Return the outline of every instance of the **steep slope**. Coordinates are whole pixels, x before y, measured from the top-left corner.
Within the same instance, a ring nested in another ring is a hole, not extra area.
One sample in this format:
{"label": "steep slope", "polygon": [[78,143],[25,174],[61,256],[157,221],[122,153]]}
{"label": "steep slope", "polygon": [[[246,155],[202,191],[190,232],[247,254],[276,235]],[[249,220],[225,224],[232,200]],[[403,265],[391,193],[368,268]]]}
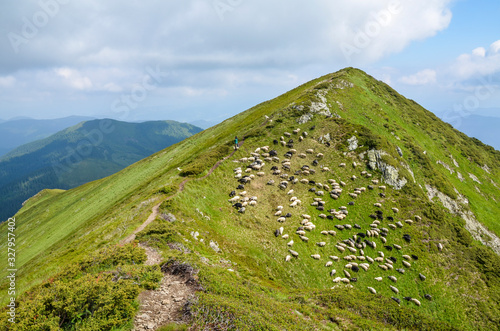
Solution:
{"label": "steep slope", "polygon": [[[189,284],[197,284],[198,294],[184,305],[188,323],[210,329],[430,329],[492,330],[500,327],[500,260],[496,243],[500,230],[497,218],[500,153],[455,130],[412,101],[357,69],[350,68],[311,81],[273,100],[261,104],[139,162],[114,175],[65,192],[44,191],[28,201],[16,216],[16,249],[22,253],[16,260],[18,290],[22,292],[37,284],[43,284],[20,298],[18,310],[27,326],[38,325],[28,307],[34,306],[54,324],[68,328],[99,323],[99,305],[89,306],[78,301],[70,313],[56,309],[65,300],[55,301],[46,294],[67,285],[79,293],[84,276],[93,287],[105,275],[122,275],[127,269],[131,276],[106,283],[111,289],[121,284],[126,295],[119,307],[126,307],[149,282],[160,281],[154,271],[140,269],[145,258],[124,258],[138,253],[134,244],[117,246],[131,254],[117,254],[116,262],[107,264],[89,253],[99,250],[103,256],[147,220],[153,207],[161,202],[158,218],[137,234],[137,241],[157,248],[163,255],[162,272],[187,274]],[[231,154],[234,135],[245,139],[237,151],[206,176],[216,163]],[[134,314],[131,308],[119,318],[108,318],[123,326]],[[134,279],[140,288],[132,288],[126,279]],[[84,267],[94,260],[95,271]],[[3,237],[7,231],[5,223],[1,228]],[[68,277],[66,269],[77,270]],[[2,282],[2,292],[9,286]]]}
{"label": "steep slope", "polygon": [[145,157],[201,131],[202,130],[194,126],[173,121],[156,121],[140,123],[129,123],[111,120],[93,120],[70,127],[47,138],[23,145],[10,152],[0,159],[0,198],[2,202],[0,214],[0,220],[4,221],[18,210],[24,201],[41,190],[48,188],[69,189],[83,184],[87,182],[108,176]]}

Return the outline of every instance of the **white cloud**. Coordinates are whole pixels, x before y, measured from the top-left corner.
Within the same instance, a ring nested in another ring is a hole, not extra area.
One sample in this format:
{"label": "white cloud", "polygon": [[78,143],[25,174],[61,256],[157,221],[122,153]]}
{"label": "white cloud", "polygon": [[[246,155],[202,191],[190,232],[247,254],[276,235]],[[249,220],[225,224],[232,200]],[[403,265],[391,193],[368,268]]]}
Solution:
{"label": "white cloud", "polygon": [[411,75],[402,77],[400,80],[402,83],[410,85],[425,85],[432,84],[436,82],[437,74],[435,70],[430,69],[426,69]]}
{"label": "white cloud", "polygon": [[479,47],[475,49],[470,53],[460,55],[451,66],[450,71],[452,75],[461,80],[466,80],[476,76],[482,76],[491,75],[500,72],[500,39],[490,45],[488,50],[482,47]]}
{"label": "white cloud", "polygon": [[64,78],[65,82],[75,89],[80,90],[87,90],[92,89],[93,85],[89,77],[83,76],[76,70],[68,68],[58,68],[54,70],[57,75]]}
{"label": "white cloud", "polygon": [[0,87],[11,87],[16,83],[16,79],[12,76],[8,75],[10,76],[1,77],[0,75]]}
{"label": "white cloud", "polygon": [[[55,95],[59,98],[79,92],[90,97],[97,92],[126,93],[135,84],[140,84],[147,67],[159,67],[170,74],[151,95],[161,92],[161,87],[179,87],[186,94],[198,97],[221,94],[230,97],[236,89],[252,89],[256,93],[268,96],[270,88],[282,92],[315,76],[338,70],[345,66],[359,66],[371,63],[402,50],[414,41],[428,38],[448,27],[452,16],[449,9],[452,0],[360,0],[342,1],[320,0],[307,2],[299,0],[275,1],[254,0],[248,1],[216,0],[228,5],[222,15],[213,5],[214,0],[156,1],[129,2],[88,0],[67,2],[50,21],[18,47],[19,53],[15,53],[7,38],[0,38],[0,76],[14,77],[17,86],[28,86],[34,91]],[[5,31],[23,35],[23,17],[30,18],[41,9],[39,0],[12,1],[2,7],[0,18]],[[493,47],[487,53],[495,51]]]}

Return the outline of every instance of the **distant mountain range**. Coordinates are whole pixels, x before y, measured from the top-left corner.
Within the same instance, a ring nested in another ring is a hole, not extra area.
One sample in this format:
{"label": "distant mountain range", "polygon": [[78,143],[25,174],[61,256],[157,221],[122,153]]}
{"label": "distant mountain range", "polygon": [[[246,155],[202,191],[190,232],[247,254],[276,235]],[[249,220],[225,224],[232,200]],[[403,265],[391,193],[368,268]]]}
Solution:
{"label": "distant mountain range", "polygon": [[461,131],[471,137],[474,137],[480,140],[484,143],[489,145],[493,147],[497,150],[500,150],[500,135],[499,131],[500,125],[500,117],[492,117],[475,115],[471,115],[466,117],[462,118],[459,125],[456,125],[456,129]]}
{"label": "distant mountain range", "polygon": [[72,116],[68,117],[55,119],[46,119],[42,120],[27,118],[19,118],[5,121],[0,119],[0,156],[4,155],[15,148],[24,144],[37,140],[45,138],[57,132],[69,127],[77,124],[83,121],[87,121],[95,119],[91,117],[77,116]]}
{"label": "distant mountain range", "polygon": [[[190,124],[171,121],[154,121],[139,123],[128,123],[109,119],[83,122],[63,130],[49,137],[20,146],[0,158],[0,198],[1,204],[0,221],[4,221],[18,210],[24,201],[41,190],[49,188],[69,189],[112,174],[139,160],[203,130]],[[35,125],[30,135],[49,131]],[[25,137],[29,131],[19,124],[19,132],[23,131]],[[67,118],[56,122],[60,123],[75,120]],[[49,126],[50,120],[45,123]],[[34,123],[29,121],[23,123]]]}

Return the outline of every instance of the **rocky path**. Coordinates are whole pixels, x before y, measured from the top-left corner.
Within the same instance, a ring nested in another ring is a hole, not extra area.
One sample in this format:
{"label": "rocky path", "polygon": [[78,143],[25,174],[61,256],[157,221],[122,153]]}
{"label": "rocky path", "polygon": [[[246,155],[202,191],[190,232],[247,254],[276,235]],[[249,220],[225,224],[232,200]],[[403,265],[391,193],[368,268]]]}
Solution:
{"label": "rocky path", "polygon": [[[185,186],[187,182],[188,182],[194,179],[186,179],[179,184],[179,190],[174,194],[166,198],[162,201],[153,207],[151,213],[144,223],[139,226],[134,232],[127,237],[121,241],[121,244],[126,244],[134,241],[137,233],[143,230],[148,225],[155,220],[159,213],[159,209],[163,201],[169,200],[173,198],[178,193],[183,191]],[[208,172],[204,177],[197,178],[193,180],[201,180],[206,178],[212,174],[220,165],[224,161],[233,156],[238,149],[234,149],[232,153],[217,162]],[[244,142],[244,138],[238,145],[238,147],[242,146]]]}
{"label": "rocky path", "polygon": [[[134,326],[133,330],[141,331],[146,330],[156,330],[163,325],[174,323],[183,323],[184,319],[184,308],[194,296],[198,286],[193,284],[191,275],[180,273],[164,271],[164,276],[158,289],[154,290],[144,291],[139,295],[140,309],[134,321]],[[138,227],[134,232],[122,241],[121,244],[126,244],[134,241],[137,233],[141,231],[148,225],[155,220],[159,213],[160,206],[163,201],[153,206],[151,213],[145,222]],[[144,249],[147,255],[146,265],[156,265],[162,262],[161,254],[155,249],[141,243],[138,245]],[[211,175],[220,165],[224,161],[234,155],[237,150],[235,149],[231,154],[220,160],[210,169],[206,175],[195,180],[204,179]],[[171,199],[178,193],[183,191],[186,183],[193,179],[186,179],[180,183],[179,189],[174,195],[167,197],[164,201]],[[242,146],[244,139],[238,144]]]}

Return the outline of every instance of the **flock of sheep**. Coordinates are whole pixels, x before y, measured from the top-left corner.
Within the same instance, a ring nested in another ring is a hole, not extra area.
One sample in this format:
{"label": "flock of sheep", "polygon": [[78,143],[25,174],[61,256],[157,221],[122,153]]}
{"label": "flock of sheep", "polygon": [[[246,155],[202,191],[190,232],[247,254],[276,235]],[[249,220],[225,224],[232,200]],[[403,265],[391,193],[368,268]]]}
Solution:
{"label": "flock of sheep", "polygon": [[[325,241],[315,242],[318,252],[309,256],[317,261],[326,260],[325,267],[343,264],[341,273],[335,269],[328,271],[334,283],[352,284],[357,282],[359,277],[373,267],[390,282],[383,284],[384,277],[380,276],[373,278],[399,296],[400,291],[396,286],[399,277],[404,277],[405,271],[412,268],[412,264],[419,258],[415,255],[401,254],[398,258],[391,256],[386,257],[384,251],[389,252],[396,250],[402,253],[407,249],[397,244],[390,244],[388,237],[392,231],[410,226],[415,222],[421,221],[420,215],[402,222],[395,219],[399,211],[396,207],[391,208],[391,215],[384,215],[380,201],[373,204],[374,212],[368,216],[373,220],[366,229],[348,220],[349,212],[347,206],[342,206],[335,209],[327,207],[346,194],[352,199],[347,205],[354,206],[357,198],[369,190],[376,191],[381,198],[385,198],[386,186],[380,184],[377,179],[371,179],[372,175],[364,170],[359,173],[360,179],[355,175],[351,176],[349,182],[368,181],[370,185],[355,187],[347,192],[350,185],[340,180],[330,179],[322,183],[310,179],[317,171],[323,173],[332,173],[329,167],[321,165],[324,155],[308,148],[302,153],[295,148],[296,141],[301,142],[309,136],[297,128],[292,134],[287,132],[278,140],[274,140],[275,150],[268,146],[258,147],[250,156],[234,161],[247,164],[246,168],[239,167],[234,170],[234,176],[240,184],[231,192],[229,202],[241,213],[245,213],[247,207],[257,205],[258,198],[247,193],[244,186],[257,178],[262,178],[266,176],[265,168],[269,168],[273,179],[267,180],[267,185],[277,186],[287,198],[287,203],[275,207],[273,213],[278,223],[284,223],[293,218],[291,211],[303,203],[296,195],[292,187],[299,184],[308,185],[312,197],[309,203],[318,211],[317,215],[302,214],[292,235],[286,233],[283,225],[274,231],[274,235],[285,240],[288,253],[284,258],[287,262],[299,257],[299,253],[292,248],[299,243],[311,245],[308,234],[316,230],[315,218],[330,220],[331,228],[321,229],[320,233],[325,236]],[[332,244],[332,237],[336,237],[338,232],[348,233],[349,237]],[[422,303],[416,298],[403,297],[419,307]],[[335,248],[336,254],[322,254],[329,246]],[[277,149],[287,147],[287,151],[283,154],[284,158],[280,159]],[[403,234],[402,239],[409,244],[412,237],[408,234]],[[373,287],[366,287],[369,292],[376,294],[377,290]],[[292,166],[292,159],[298,160],[297,168]],[[426,277],[420,273],[418,281],[425,281]],[[392,299],[400,305],[401,300],[393,295]],[[429,294],[425,294],[424,299],[433,300]],[[311,155],[313,160],[308,164],[304,164]],[[346,163],[340,163],[338,167],[347,168]],[[358,168],[358,164],[352,162],[352,168]],[[323,227],[326,222],[321,222]],[[293,139],[294,134],[297,138]]]}

